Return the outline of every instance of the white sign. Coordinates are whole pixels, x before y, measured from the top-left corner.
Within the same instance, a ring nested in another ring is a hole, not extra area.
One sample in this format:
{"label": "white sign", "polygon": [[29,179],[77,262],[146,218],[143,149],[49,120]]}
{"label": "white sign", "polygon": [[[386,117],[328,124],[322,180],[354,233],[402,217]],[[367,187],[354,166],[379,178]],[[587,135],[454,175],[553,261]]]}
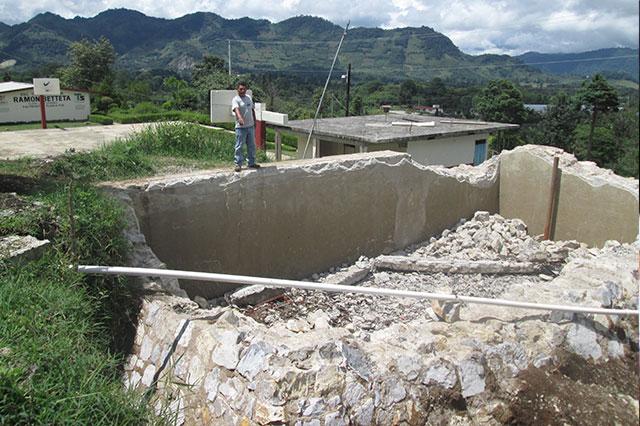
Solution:
{"label": "white sign", "polygon": [[[237,90],[210,90],[210,114],[211,122],[214,123],[235,122],[235,118],[231,108],[232,99],[237,95]],[[246,93],[250,96],[252,96],[252,92],[249,88]]]}
{"label": "white sign", "polygon": [[34,95],[38,96],[45,95],[60,95],[60,83],[59,79],[51,78],[33,78],[34,90]]}
{"label": "white sign", "polygon": [[[46,95],[45,100],[47,119],[49,121],[82,121],[88,119],[90,112],[90,103],[89,94],[85,92],[77,92],[64,90],[58,95]],[[0,123],[36,122],[40,120],[39,96],[35,95],[32,89],[24,89],[16,91],[0,94]]]}

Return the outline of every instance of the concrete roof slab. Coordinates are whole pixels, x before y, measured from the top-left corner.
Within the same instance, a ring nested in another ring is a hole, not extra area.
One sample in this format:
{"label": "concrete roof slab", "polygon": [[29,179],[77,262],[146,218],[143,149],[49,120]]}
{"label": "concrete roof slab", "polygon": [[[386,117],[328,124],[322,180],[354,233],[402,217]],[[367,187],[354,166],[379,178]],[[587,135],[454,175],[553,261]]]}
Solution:
{"label": "concrete roof slab", "polygon": [[[468,134],[490,133],[499,130],[518,129],[518,125],[514,124],[465,120],[443,117],[425,116],[409,114],[390,114],[386,115],[374,115],[319,119],[316,124],[314,134],[318,136],[323,136],[347,140],[355,140],[370,143],[404,142],[413,140],[442,138]],[[286,127],[295,132],[307,133],[312,129],[313,119],[290,121]],[[434,122],[434,126],[420,126],[419,123]],[[393,125],[392,122],[405,122],[407,125]],[[411,123],[416,123],[412,127]]]}

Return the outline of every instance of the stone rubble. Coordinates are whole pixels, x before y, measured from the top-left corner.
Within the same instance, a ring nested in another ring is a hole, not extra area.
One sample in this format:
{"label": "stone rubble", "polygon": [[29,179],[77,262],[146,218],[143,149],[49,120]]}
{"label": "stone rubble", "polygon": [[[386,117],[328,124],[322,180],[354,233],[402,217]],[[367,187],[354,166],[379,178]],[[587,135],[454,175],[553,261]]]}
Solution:
{"label": "stone rubble", "polygon": [[[520,377],[533,369],[545,369],[547,375],[563,365],[565,353],[603,368],[612,363],[621,363],[637,349],[637,342],[620,336],[637,336],[637,319],[549,313],[483,305],[444,304],[421,300],[297,290],[284,291],[280,298],[240,309],[232,305],[202,309],[195,303],[172,296],[155,296],[144,300],[133,352],[126,365],[125,384],[130,387],[148,387],[157,374],[158,411],[169,410],[181,424],[249,424],[342,425],[454,423],[465,424],[500,424],[515,416],[515,397],[525,389]],[[478,212],[473,219],[442,235],[440,239],[406,249],[405,256],[415,258],[495,260],[536,262],[545,268],[545,275],[430,274],[376,270],[375,260],[362,257],[352,266],[344,265],[314,277],[320,282],[349,282],[353,285],[431,291],[552,303],[637,308],[637,247],[610,242],[601,249],[591,249],[573,242],[544,242],[528,237],[518,221]],[[489,243],[482,249],[461,247],[472,232],[489,231],[503,235],[502,247]],[[639,414],[632,404],[617,402],[614,409],[621,423],[637,424]],[[630,394],[600,382],[589,392],[615,395],[616,401],[626,401]],[[638,371],[623,376],[637,390]],[[448,250],[442,241],[447,240],[454,247]],[[163,359],[171,360],[162,371]]]}

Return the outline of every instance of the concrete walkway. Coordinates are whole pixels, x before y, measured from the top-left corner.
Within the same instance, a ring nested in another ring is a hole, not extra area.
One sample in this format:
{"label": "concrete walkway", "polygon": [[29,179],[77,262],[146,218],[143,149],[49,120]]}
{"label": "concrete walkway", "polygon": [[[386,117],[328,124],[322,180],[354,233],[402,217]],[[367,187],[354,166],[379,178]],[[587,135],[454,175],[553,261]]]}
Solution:
{"label": "concrete walkway", "polygon": [[25,157],[38,158],[53,157],[62,154],[71,147],[77,151],[89,151],[100,147],[119,138],[124,138],[154,123],[137,123],[135,124],[117,124],[102,126],[94,126],[77,128],[59,129],[60,128],[0,132],[0,159],[7,160],[13,160]]}

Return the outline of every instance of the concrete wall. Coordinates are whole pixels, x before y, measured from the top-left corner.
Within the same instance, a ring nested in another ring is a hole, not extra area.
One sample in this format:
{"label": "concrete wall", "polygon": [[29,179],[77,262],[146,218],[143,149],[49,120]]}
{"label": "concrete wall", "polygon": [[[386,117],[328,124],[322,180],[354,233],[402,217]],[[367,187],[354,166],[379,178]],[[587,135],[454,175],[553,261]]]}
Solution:
{"label": "concrete wall", "polygon": [[434,165],[455,166],[461,164],[473,164],[475,149],[475,141],[489,138],[487,134],[478,134],[476,135],[470,135],[439,139],[414,141],[409,142],[406,150],[412,157],[416,161],[425,165]]}
{"label": "concrete wall", "polygon": [[524,146],[509,152],[503,152],[500,157],[500,214],[506,217],[523,219],[527,224],[531,235],[542,234],[545,226],[549,201],[551,174],[554,155],[560,155],[560,183],[558,201],[552,228],[552,239],[569,240],[574,239],[591,245],[602,246],[606,240],[617,240],[621,242],[633,242],[638,234],[638,181],[614,175],[611,171],[597,168],[593,163],[579,162],[571,155],[554,148],[534,146]]}
{"label": "concrete wall", "polygon": [[[498,211],[498,184],[496,162],[475,170],[471,184],[469,176],[442,168],[425,168],[412,162],[408,155],[385,151],[294,162],[278,163],[260,170],[235,174],[226,172],[123,186],[131,198],[144,235],[151,248],[169,268],[284,278],[301,278],[344,262],[356,260],[361,255],[372,256],[391,251],[425,239],[456,223],[460,217],[469,217],[477,210]],[[232,286],[213,287],[205,284],[182,283],[188,293],[212,297],[229,290]]]}

